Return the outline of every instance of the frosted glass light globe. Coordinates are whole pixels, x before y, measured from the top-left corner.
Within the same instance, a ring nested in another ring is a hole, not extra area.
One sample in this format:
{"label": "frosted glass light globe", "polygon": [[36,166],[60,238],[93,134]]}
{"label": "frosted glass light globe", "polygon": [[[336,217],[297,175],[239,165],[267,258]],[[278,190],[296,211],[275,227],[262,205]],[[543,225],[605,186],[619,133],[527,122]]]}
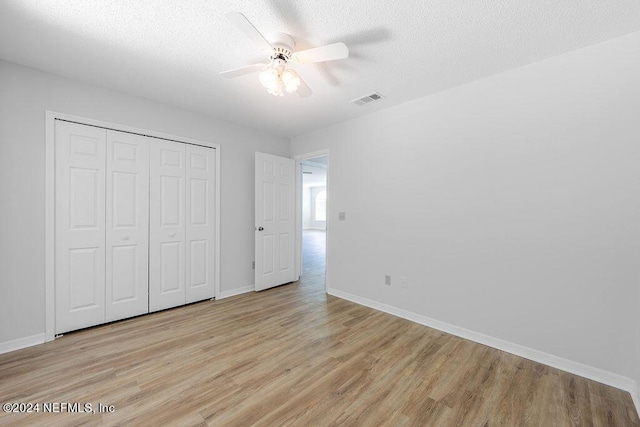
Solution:
{"label": "frosted glass light globe", "polygon": [[278,72],[274,69],[270,67],[260,72],[259,77],[260,82],[268,91],[275,90],[279,79]]}
{"label": "frosted glass light globe", "polygon": [[283,90],[282,80],[278,79],[275,84],[274,88],[271,88],[267,89],[269,93],[275,96],[279,96],[281,97],[284,95]]}
{"label": "frosted glass light globe", "polygon": [[287,92],[290,93],[295,92],[298,88],[300,84],[300,80],[296,73],[292,70],[285,70],[281,76],[282,81]]}

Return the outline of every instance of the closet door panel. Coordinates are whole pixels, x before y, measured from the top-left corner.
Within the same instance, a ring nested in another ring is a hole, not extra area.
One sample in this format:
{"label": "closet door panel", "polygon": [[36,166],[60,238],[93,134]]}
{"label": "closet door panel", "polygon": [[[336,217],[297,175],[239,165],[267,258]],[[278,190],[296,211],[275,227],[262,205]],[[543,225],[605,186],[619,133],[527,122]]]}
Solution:
{"label": "closet door panel", "polygon": [[154,311],[185,304],[185,195],[186,153],[185,144],[155,139],[150,146],[150,235],[149,258],[149,310]]}
{"label": "closet door panel", "polygon": [[187,278],[186,299],[188,303],[214,297],[215,269],[215,202],[216,150],[193,145],[186,145],[187,166],[186,171],[187,188],[186,199],[187,219],[186,238]]}
{"label": "closet door panel", "polygon": [[109,130],[107,134],[107,177],[106,240],[107,246],[106,269],[106,320],[111,321],[148,313],[148,255],[149,223],[149,138],[127,133]]}
{"label": "closet door panel", "polygon": [[55,185],[56,189],[55,206],[55,293],[56,318],[55,331],[61,333],[102,323],[105,321],[105,157],[106,131],[99,128],[61,121],[55,121]]}

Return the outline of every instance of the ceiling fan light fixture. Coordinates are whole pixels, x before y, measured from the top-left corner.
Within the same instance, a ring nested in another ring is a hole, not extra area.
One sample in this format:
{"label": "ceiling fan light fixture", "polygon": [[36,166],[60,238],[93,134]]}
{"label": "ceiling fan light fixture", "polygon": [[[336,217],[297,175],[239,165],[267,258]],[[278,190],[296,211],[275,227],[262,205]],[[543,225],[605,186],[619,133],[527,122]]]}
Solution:
{"label": "ceiling fan light fixture", "polygon": [[280,97],[284,96],[282,80],[279,77],[275,85],[272,89],[268,88],[267,91],[271,94],[275,96],[280,96]]}
{"label": "ceiling fan light fixture", "polygon": [[275,60],[274,63],[266,67],[259,75],[259,79],[261,83],[269,93],[275,96],[284,96],[283,88],[288,93],[294,93],[302,83],[296,72],[290,69],[285,69],[283,63],[275,63]]}
{"label": "ceiling fan light fixture", "polygon": [[296,91],[300,84],[300,79],[297,75],[293,70],[287,69],[281,74],[281,78],[285,88],[288,93],[292,93]]}
{"label": "ceiling fan light fixture", "polygon": [[280,77],[277,70],[271,67],[268,67],[259,74],[259,79],[262,85],[270,92],[275,90],[278,84]]}
{"label": "ceiling fan light fixture", "polygon": [[349,54],[347,46],[341,42],[298,51],[294,51],[295,41],[291,35],[283,33],[275,33],[268,41],[243,14],[238,12],[229,12],[224,15],[254,43],[259,50],[268,55],[270,62],[265,69],[265,64],[259,63],[219,73],[226,78],[233,78],[246,74],[260,71],[259,80],[269,93],[278,96],[283,96],[283,88],[289,93],[297,92],[300,97],[309,97],[313,92],[294,70],[285,68],[289,60],[299,64],[305,64],[332,61],[347,58]]}

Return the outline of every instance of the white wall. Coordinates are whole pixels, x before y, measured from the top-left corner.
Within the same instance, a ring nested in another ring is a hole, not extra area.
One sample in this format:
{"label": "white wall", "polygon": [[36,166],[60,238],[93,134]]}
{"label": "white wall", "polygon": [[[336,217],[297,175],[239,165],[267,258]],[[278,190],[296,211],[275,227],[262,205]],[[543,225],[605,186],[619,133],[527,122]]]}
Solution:
{"label": "white wall", "polygon": [[[315,221],[315,197],[320,187],[326,190],[327,174],[327,167],[323,167],[313,166],[309,164],[303,163],[302,168],[304,172],[302,176],[303,189],[302,192],[302,225],[303,229],[326,229],[326,221]],[[316,160],[311,158],[311,161]]]}
{"label": "white wall", "polygon": [[[307,229],[311,228],[311,187],[302,187],[302,228]],[[304,180],[304,174],[303,177]]]}
{"label": "white wall", "polygon": [[319,193],[326,190],[326,186],[315,186],[309,188],[310,192],[310,209],[309,216],[310,214],[309,224],[309,228],[317,229],[322,230],[326,230],[326,221],[321,221],[317,220],[315,215],[316,211],[316,199]]}
{"label": "white wall", "polygon": [[[640,33],[636,33],[336,125],[292,139],[292,155],[329,148],[331,154],[328,281],[334,290],[381,303],[619,375],[640,380],[638,349],[640,236],[640,56]],[[409,289],[384,285],[384,274],[409,277]],[[346,211],[347,221],[337,221],[337,211]]]}
{"label": "white wall", "polygon": [[146,100],[83,84],[6,62],[0,61],[0,266],[0,344],[44,333],[44,287],[45,109],[146,129],[213,142],[221,144],[221,288],[223,292],[253,284],[253,221],[254,151],[289,156],[288,139],[271,136],[232,124]]}
{"label": "white wall", "polygon": [[637,291],[637,298],[635,303],[636,311],[635,327],[636,329],[636,343],[635,366],[635,372],[634,379],[636,383],[635,386],[635,392],[633,395],[635,404],[638,411],[640,414],[640,285],[638,285],[636,289]]}

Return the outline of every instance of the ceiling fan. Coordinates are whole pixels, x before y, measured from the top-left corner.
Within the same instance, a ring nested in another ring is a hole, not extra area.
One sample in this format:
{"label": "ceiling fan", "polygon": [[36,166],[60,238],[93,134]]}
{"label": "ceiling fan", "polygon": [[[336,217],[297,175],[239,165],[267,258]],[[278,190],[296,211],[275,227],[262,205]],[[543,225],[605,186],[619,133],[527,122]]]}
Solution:
{"label": "ceiling fan", "polygon": [[299,96],[304,97],[311,95],[312,91],[309,87],[292,68],[286,68],[289,62],[301,64],[314,63],[347,58],[349,54],[347,46],[343,43],[337,43],[295,52],[295,41],[292,36],[284,33],[277,33],[271,36],[269,42],[244,15],[238,12],[229,12],[224,15],[241,30],[256,46],[261,51],[268,56],[269,62],[265,63],[259,63],[231,70],[220,72],[221,77],[232,78],[251,73],[260,71],[259,80],[268,92],[276,96],[284,96],[283,88],[288,93],[297,92]]}

